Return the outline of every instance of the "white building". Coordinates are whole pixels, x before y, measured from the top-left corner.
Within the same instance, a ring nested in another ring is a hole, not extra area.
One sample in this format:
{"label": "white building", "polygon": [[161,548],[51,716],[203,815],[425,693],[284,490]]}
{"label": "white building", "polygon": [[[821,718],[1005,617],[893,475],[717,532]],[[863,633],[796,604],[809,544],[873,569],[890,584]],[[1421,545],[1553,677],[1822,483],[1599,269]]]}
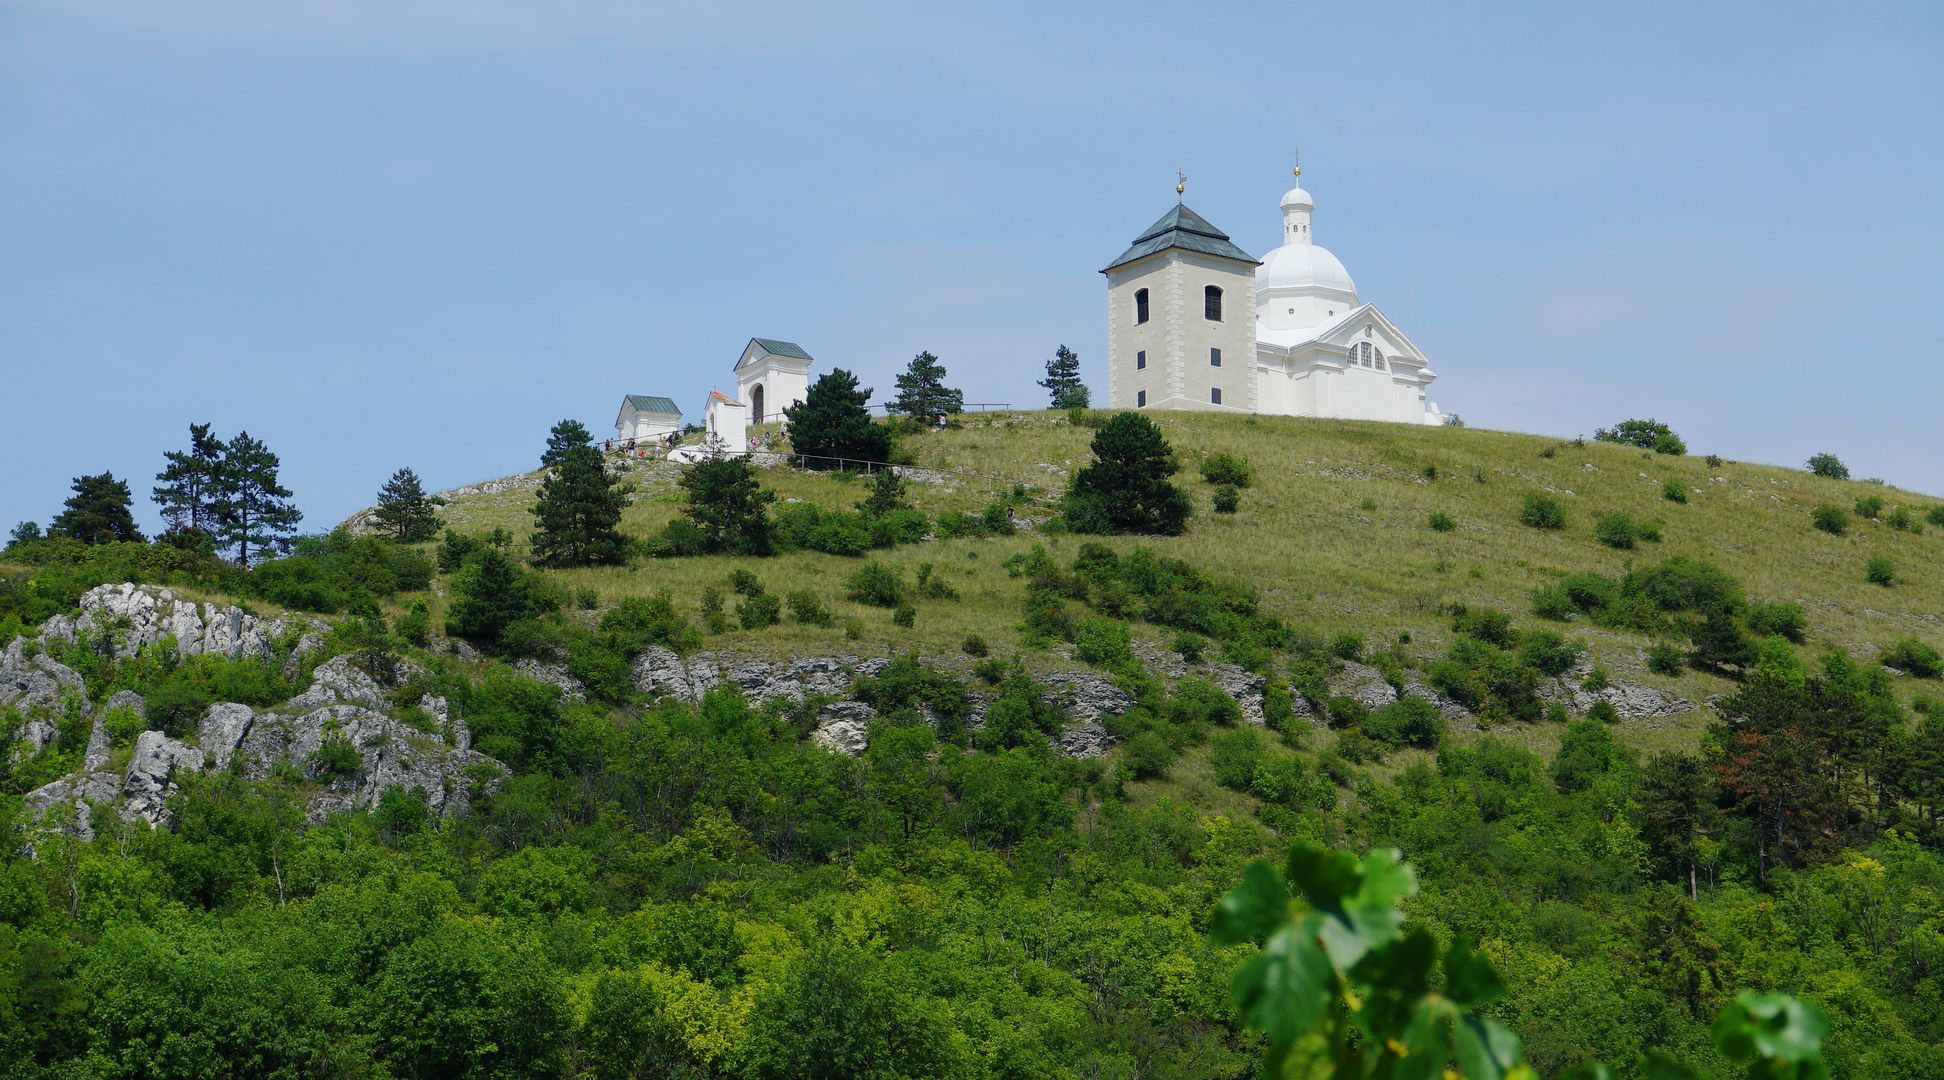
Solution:
{"label": "white building", "polygon": [[625,395],[615,423],[616,439],[622,441],[633,439],[641,441],[663,437],[680,430],[682,413],[670,398],[663,396]]}
{"label": "white building", "polygon": [[1282,196],[1283,243],[1258,261],[1183,203],[1168,211],[1105,270],[1109,290],[1109,407],[1191,409],[1439,424],[1445,417],[1426,395],[1435,377],[1424,354],[1375,305],[1359,301],[1354,283],[1336,256],[1311,240],[1312,197],[1298,185]]}
{"label": "white building", "polygon": [[784,420],[783,409],[802,401],[807,393],[810,366],[814,359],[802,347],[792,342],[753,337],[734,368],[738,383],[737,396],[747,407],[749,422],[757,424]]}
{"label": "white building", "polygon": [[741,454],[747,452],[747,432],[749,420],[749,410],[743,403],[730,398],[718,391],[711,390],[705,409],[705,425],[708,445],[718,445],[722,451],[733,454]]}

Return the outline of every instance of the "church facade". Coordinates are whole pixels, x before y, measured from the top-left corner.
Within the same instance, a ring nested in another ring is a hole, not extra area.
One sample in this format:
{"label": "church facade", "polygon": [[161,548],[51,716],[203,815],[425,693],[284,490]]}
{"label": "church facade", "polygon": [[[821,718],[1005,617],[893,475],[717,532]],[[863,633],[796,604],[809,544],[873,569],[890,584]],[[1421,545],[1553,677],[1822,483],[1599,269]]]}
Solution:
{"label": "church facade", "polygon": [[1312,197],[1298,185],[1282,196],[1283,244],[1258,260],[1181,202],[1141,234],[1103,273],[1108,279],[1109,407],[1139,409],[1188,409],[1439,424],[1446,419],[1427,395],[1435,375],[1422,351],[1374,304],[1363,303],[1341,261],[1311,238]]}

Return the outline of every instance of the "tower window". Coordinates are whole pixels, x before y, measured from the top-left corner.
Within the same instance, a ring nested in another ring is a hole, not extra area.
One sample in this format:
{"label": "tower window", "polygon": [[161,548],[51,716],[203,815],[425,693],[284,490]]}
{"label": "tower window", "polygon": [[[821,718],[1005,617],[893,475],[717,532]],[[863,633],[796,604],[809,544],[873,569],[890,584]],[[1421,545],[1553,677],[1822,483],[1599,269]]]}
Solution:
{"label": "tower window", "polygon": [[1145,407],[1147,399],[1147,395],[1145,390],[1137,391],[1137,407]]}
{"label": "tower window", "polygon": [[1145,350],[1137,351],[1136,364],[1137,370],[1145,369],[1147,360]]}
{"label": "tower window", "polygon": [[1149,321],[1150,314],[1149,305],[1149,291],[1145,287],[1136,291],[1134,295],[1135,309],[1135,324],[1143,324]]}
{"label": "tower window", "polygon": [[1222,404],[1222,392],[1219,387],[1211,388],[1210,395],[1211,404]]}
{"label": "tower window", "polygon": [[1212,367],[1218,367],[1222,366],[1222,361],[1221,350],[1218,348],[1210,348],[1210,362]]}
{"label": "tower window", "polygon": [[1222,322],[1222,291],[1219,287],[1211,285],[1205,287],[1204,293],[1205,307],[1205,318],[1210,321]]}

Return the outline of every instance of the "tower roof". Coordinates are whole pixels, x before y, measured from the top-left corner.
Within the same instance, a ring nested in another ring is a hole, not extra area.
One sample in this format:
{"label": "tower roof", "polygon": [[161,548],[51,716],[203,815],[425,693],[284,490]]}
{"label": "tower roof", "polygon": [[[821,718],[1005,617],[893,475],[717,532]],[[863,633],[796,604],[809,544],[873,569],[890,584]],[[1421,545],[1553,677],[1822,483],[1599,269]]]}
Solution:
{"label": "tower roof", "polygon": [[1138,237],[1130,247],[1101,272],[1107,272],[1124,265],[1171,248],[1179,248],[1217,257],[1231,259],[1255,265],[1258,261],[1233,243],[1226,234],[1183,204],[1178,203]]}

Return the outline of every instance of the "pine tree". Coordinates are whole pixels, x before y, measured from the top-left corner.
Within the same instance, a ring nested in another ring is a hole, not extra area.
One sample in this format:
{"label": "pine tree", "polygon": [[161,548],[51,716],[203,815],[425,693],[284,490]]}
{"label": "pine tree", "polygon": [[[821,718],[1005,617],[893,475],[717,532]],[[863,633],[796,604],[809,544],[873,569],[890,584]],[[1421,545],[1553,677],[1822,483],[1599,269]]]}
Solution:
{"label": "pine tree", "polygon": [[210,503],[210,529],[218,547],[235,549],[238,564],[248,570],[254,556],[287,548],[302,514],[290,501],[292,493],[278,482],[279,459],[265,444],[244,432],[224,444],[215,497]]}
{"label": "pine tree", "polygon": [[945,386],[946,371],[935,355],[926,350],[914,358],[905,372],[896,377],[898,395],[888,407],[889,412],[929,420],[963,412],[963,393]]}
{"label": "pine tree", "polygon": [[514,622],[547,611],[548,605],[532,574],[523,571],[503,552],[488,546],[470,558],[452,582],[453,601],[447,612],[446,633],[490,648],[498,643],[506,628]]}
{"label": "pine tree", "polygon": [[75,494],[66,500],[64,510],[51,522],[49,535],[70,537],[91,545],[121,541],[140,542],[144,540],[131,514],[132,496],[127,482],[117,480],[108,472],[75,478],[72,486]]}
{"label": "pine tree", "polygon": [[1178,469],[1172,449],[1152,420],[1135,412],[1121,412],[1106,423],[1092,438],[1093,461],[1075,475],[1064,505],[1068,526],[1079,532],[1177,534],[1183,533],[1191,508],[1187,495],[1168,480]]}
{"label": "pine tree", "polygon": [[8,546],[29,543],[42,539],[43,534],[37,522],[31,521],[21,521],[10,532]]}
{"label": "pine tree", "polygon": [[541,468],[548,469],[558,465],[569,449],[576,447],[587,447],[592,445],[592,435],[580,421],[572,419],[563,419],[551,429],[546,450],[541,457]]}
{"label": "pine tree", "polygon": [[439,522],[431,499],[427,497],[415,471],[409,468],[400,468],[380,490],[373,518],[401,543],[417,543],[432,540],[439,532]]}
{"label": "pine tree", "polygon": [[890,433],[884,426],[873,423],[866,407],[873,388],[859,388],[856,376],[843,369],[834,369],[812,382],[803,400],[784,409],[794,453],[808,457],[804,465],[818,470],[843,467],[838,462],[818,459],[846,459],[853,462],[886,463],[891,451]]}
{"label": "pine tree", "polygon": [[531,510],[538,527],[531,539],[535,564],[558,567],[620,564],[625,559],[627,544],[618,527],[633,487],[606,473],[600,452],[586,445],[564,445],[540,487],[537,503]]}
{"label": "pine tree", "polygon": [[760,487],[754,469],[746,456],[712,458],[689,467],[678,480],[686,495],[685,514],[703,535],[708,551],[744,555],[768,555],[772,545],[772,525],[766,509],[777,497]]}
{"label": "pine tree", "polygon": [[1087,408],[1090,404],[1090,392],[1080,377],[1080,368],[1077,354],[1063,344],[1058,347],[1055,357],[1046,362],[1046,378],[1037,383],[1049,391],[1053,409]]}
{"label": "pine tree", "polygon": [[187,451],[172,451],[165,454],[166,467],[154,477],[159,482],[152,490],[152,497],[172,529],[207,531],[213,527],[212,507],[219,492],[225,447],[223,441],[212,434],[212,424],[190,424],[191,443]]}

